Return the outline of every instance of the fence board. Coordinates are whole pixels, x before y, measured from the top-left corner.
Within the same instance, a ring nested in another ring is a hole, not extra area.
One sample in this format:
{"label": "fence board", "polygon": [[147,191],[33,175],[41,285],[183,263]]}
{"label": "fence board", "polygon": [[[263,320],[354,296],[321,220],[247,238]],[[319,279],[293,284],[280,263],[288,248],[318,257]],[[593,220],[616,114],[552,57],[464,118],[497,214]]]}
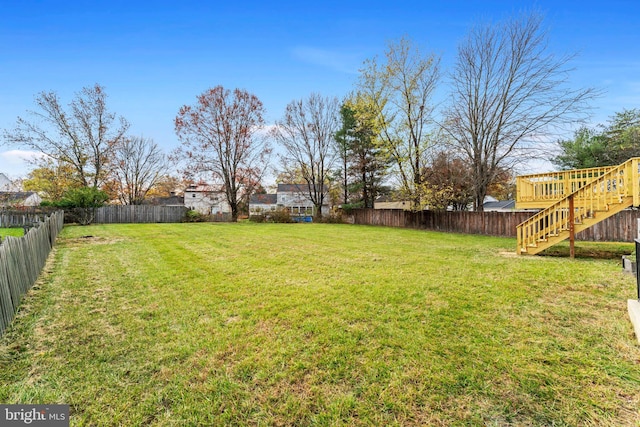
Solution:
{"label": "fence board", "polygon": [[[355,224],[384,226],[421,229],[470,234],[478,234],[508,237],[516,237],[516,226],[536,213],[527,211],[499,212],[471,212],[427,211],[415,212],[391,209],[356,209],[345,215],[348,221]],[[589,241],[606,241],[631,242],[637,237],[637,220],[640,216],[640,210],[625,210],[611,217],[576,235],[576,240]]]}
{"label": "fence board", "polygon": [[27,280],[26,275],[20,264],[20,259],[22,256],[22,252],[18,243],[20,238],[9,237],[2,243],[8,248],[8,261],[7,263],[9,275],[9,287],[14,307],[18,307],[22,294],[22,289]]}
{"label": "fence board", "polygon": [[188,209],[183,206],[165,206],[143,205],[121,205],[117,206],[106,206],[96,209],[94,223],[102,224],[121,223],[177,223],[183,221]]}
{"label": "fence board", "polygon": [[34,284],[47,259],[57,235],[62,228],[64,215],[63,211],[58,211],[46,218],[28,231],[26,235],[19,238],[8,236],[0,245],[0,336],[4,332],[14,317],[22,297]]}
{"label": "fence board", "polygon": [[6,247],[0,244],[0,308],[1,312],[0,325],[0,337],[6,327],[6,326],[10,324],[14,316],[15,310],[9,286]]}
{"label": "fence board", "polygon": [[31,226],[35,223],[44,222],[45,219],[56,211],[49,208],[35,207],[37,208],[10,209],[0,208],[0,227],[5,228],[28,226]]}

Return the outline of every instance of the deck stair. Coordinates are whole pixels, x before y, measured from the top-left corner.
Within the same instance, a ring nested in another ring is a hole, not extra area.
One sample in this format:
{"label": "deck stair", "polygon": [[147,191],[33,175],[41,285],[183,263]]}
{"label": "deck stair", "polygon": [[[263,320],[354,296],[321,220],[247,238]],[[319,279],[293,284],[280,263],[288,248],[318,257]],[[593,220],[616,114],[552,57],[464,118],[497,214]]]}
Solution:
{"label": "deck stair", "polygon": [[517,227],[517,254],[536,254],[570,237],[572,227],[574,233],[578,233],[611,216],[631,206],[640,206],[640,189],[639,172],[640,158],[633,158],[618,166],[587,169],[521,176],[517,178],[517,208],[536,208],[543,209]]}

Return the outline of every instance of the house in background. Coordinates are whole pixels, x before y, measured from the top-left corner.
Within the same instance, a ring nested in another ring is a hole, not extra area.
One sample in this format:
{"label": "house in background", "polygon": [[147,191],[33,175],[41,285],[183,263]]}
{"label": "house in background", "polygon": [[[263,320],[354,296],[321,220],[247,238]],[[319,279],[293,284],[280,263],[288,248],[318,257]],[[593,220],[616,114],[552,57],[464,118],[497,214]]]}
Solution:
{"label": "house in background", "polygon": [[249,207],[249,211],[250,215],[260,215],[267,214],[277,209],[277,194],[253,194],[250,198]]}
{"label": "house in background", "polygon": [[[278,209],[287,209],[293,218],[304,218],[305,221],[310,221],[315,212],[315,207],[309,197],[306,184],[278,184],[276,194],[260,194],[252,195],[249,206],[250,215],[257,215]],[[322,215],[329,215],[330,209],[328,202],[322,206],[321,210]],[[327,195],[324,200],[329,200]]]}
{"label": "house in background", "polygon": [[27,192],[19,191],[19,186],[14,184],[5,174],[0,173],[0,208],[19,208],[39,206],[42,201],[41,197],[36,192]]}
{"label": "house in background", "polygon": [[486,200],[483,205],[484,212],[510,212],[515,211],[515,200],[499,201],[495,199],[493,200]]}
{"label": "house in background", "polygon": [[5,174],[1,173],[0,174],[0,192],[15,192],[20,190],[20,188],[11,181]]}
{"label": "house in background", "polygon": [[374,201],[374,209],[388,209],[411,210],[411,202],[407,200],[400,200],[389,195],[384,195],[377,197]]}
{"label": "house in background", "polygon": [[[486,196],[484,201],[483,208],[484,212],[511,212],[515,210],[515,200],[500,201],[491,196]],[[374,209],[388,209],[411,210],[411,201],[406,201],[398,200],[390,196],[379,196],[374,203]],[[453,206],[449,206],[447,210],[449,211],[454,210]],[[468,205],[467,210],[472,210],[472,205]],[[429,210],[428,206],[423,209],[425,210]]]}
{"label": "house in background", "polygon": [[[288,210],[292,216],[306,216],[313,217],[315,210],[314,205],[308,195],[307,185],[303,184],[278,184],[276,196],[278,206]],[[322,207],[322,214],[329,214],[329,207],[327,205]]]}
{"label": "house in background", "polygon": [[184,192],[184,205],[188,208],[196,211],[204,215],[231,214],[231,209],[227,201],[223,185],[212,185],[204,183],[189,185]]}
{"label": "house in background", "polygon": [[0,208],[17,208],[32,207],[39,206],[42,201],[41,197],[35,192],[23,192],[1,191],[0,194]]}
{"label": "house in background", "polygon": [[147,205],[162,206],[184,206],[184,196],[177,195],[172,192],[171,196],[163,197],[154,197],[143,200],[143,204]]}
{"label": "house in background", "polygon": [[10,191],[11,181],[2,173],[0,173],[0,191]]}

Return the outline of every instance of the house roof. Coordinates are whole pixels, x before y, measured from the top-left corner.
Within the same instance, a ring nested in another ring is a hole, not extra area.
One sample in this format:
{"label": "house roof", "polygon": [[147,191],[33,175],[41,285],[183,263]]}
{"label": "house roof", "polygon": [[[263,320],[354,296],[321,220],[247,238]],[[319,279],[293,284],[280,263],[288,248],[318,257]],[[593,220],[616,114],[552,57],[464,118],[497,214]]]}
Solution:
{"label": "house roof", "polygon": [[149,199],[147,199],[143,202],[144,204],[162,206],[184,206],[184,197],[180,196],[171,196],[169,197],[156,197]]}
{"label": "house roof", "polygon": [[12,192],[2,191],[0,194],[0,203],[13,203],[23,201],[36,194],[35,192]]}
{"label": "house roof", "polygon": [[307,192],[308,190],[307,185],[305,184],[278,184],[277,191],[278,192]]}
{"label": "house roof", "polygon": [[376,196],[375,202],[404,202],[408,201],[406,199],[404,200],[396,196],[387,194],[388,195],[381,195],[377,197]]}
{"label": "house roof", "polygon": [[[302,193],[306,194],[309,192],[309,188],[307,184],[301,183],[297,183],[299,184],[278,184],[277,189],[277,193],[285,192]],[[326,191],[326,187],[323,187],[323,191]]]}
{"label": "house roof", "polygon": [[253,194],[250,199],[250,204],[263,204],[268,205],[277,204],[277,194]]}
{"label": "house roof", "polygon": [[216,192],[216,193],[224,191],[224,187],[220,184],[215,184],[199,183],[197,184],[193,184],[188,186],[185,190],[185,192],[198,192],[211,193]]}
{"label": "house roof", "polygon": [[513,200],[509,200],[505,201],[495,201],[485,202],[483,205],[483,209],[486,211],[499,209],[500,210],[511,210],[515,209],[515,201]]}

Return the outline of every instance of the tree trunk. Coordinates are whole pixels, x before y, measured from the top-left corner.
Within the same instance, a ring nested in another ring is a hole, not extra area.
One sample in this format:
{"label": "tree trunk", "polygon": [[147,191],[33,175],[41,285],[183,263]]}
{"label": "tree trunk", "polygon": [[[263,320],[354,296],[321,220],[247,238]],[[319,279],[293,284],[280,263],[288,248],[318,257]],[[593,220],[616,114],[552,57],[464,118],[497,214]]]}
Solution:
{"label": "tree trunk", "polygon": [[479,185],[481,186],[476,186],[474,193],[474,211],[481,212],[483,212],[483,207],[485,196],[486,198],[487,188],[484,186]]}
{"label": "tree trunk", "polygon": [[231,210],[232,222],[237,222],[238,218],[238,208],[237,204],[233,204],[232,206],[231,204]]}
{"label": "tree trunk", "polygon": [[367,181],[366,170],[362,169],[361,171],[362,189],[362,195],[364,203],[364,208],[368,208],[373,206],[369,206],[370,201],[369,199],[369,195]]}
{"label": "tree trunk", "polygon": [[343,193],[344,199],[343,203],[348,205],[348,165],[346,159],[346,155],[344,156],[345,160],[343,164]]}
{"label": "tree trunk", "polygon": [[322,203],[319,204],[321,205],[314,204],[314,209],[315,209],[313,217],[313,221],[316,222],[320,222],[322,219]]}

